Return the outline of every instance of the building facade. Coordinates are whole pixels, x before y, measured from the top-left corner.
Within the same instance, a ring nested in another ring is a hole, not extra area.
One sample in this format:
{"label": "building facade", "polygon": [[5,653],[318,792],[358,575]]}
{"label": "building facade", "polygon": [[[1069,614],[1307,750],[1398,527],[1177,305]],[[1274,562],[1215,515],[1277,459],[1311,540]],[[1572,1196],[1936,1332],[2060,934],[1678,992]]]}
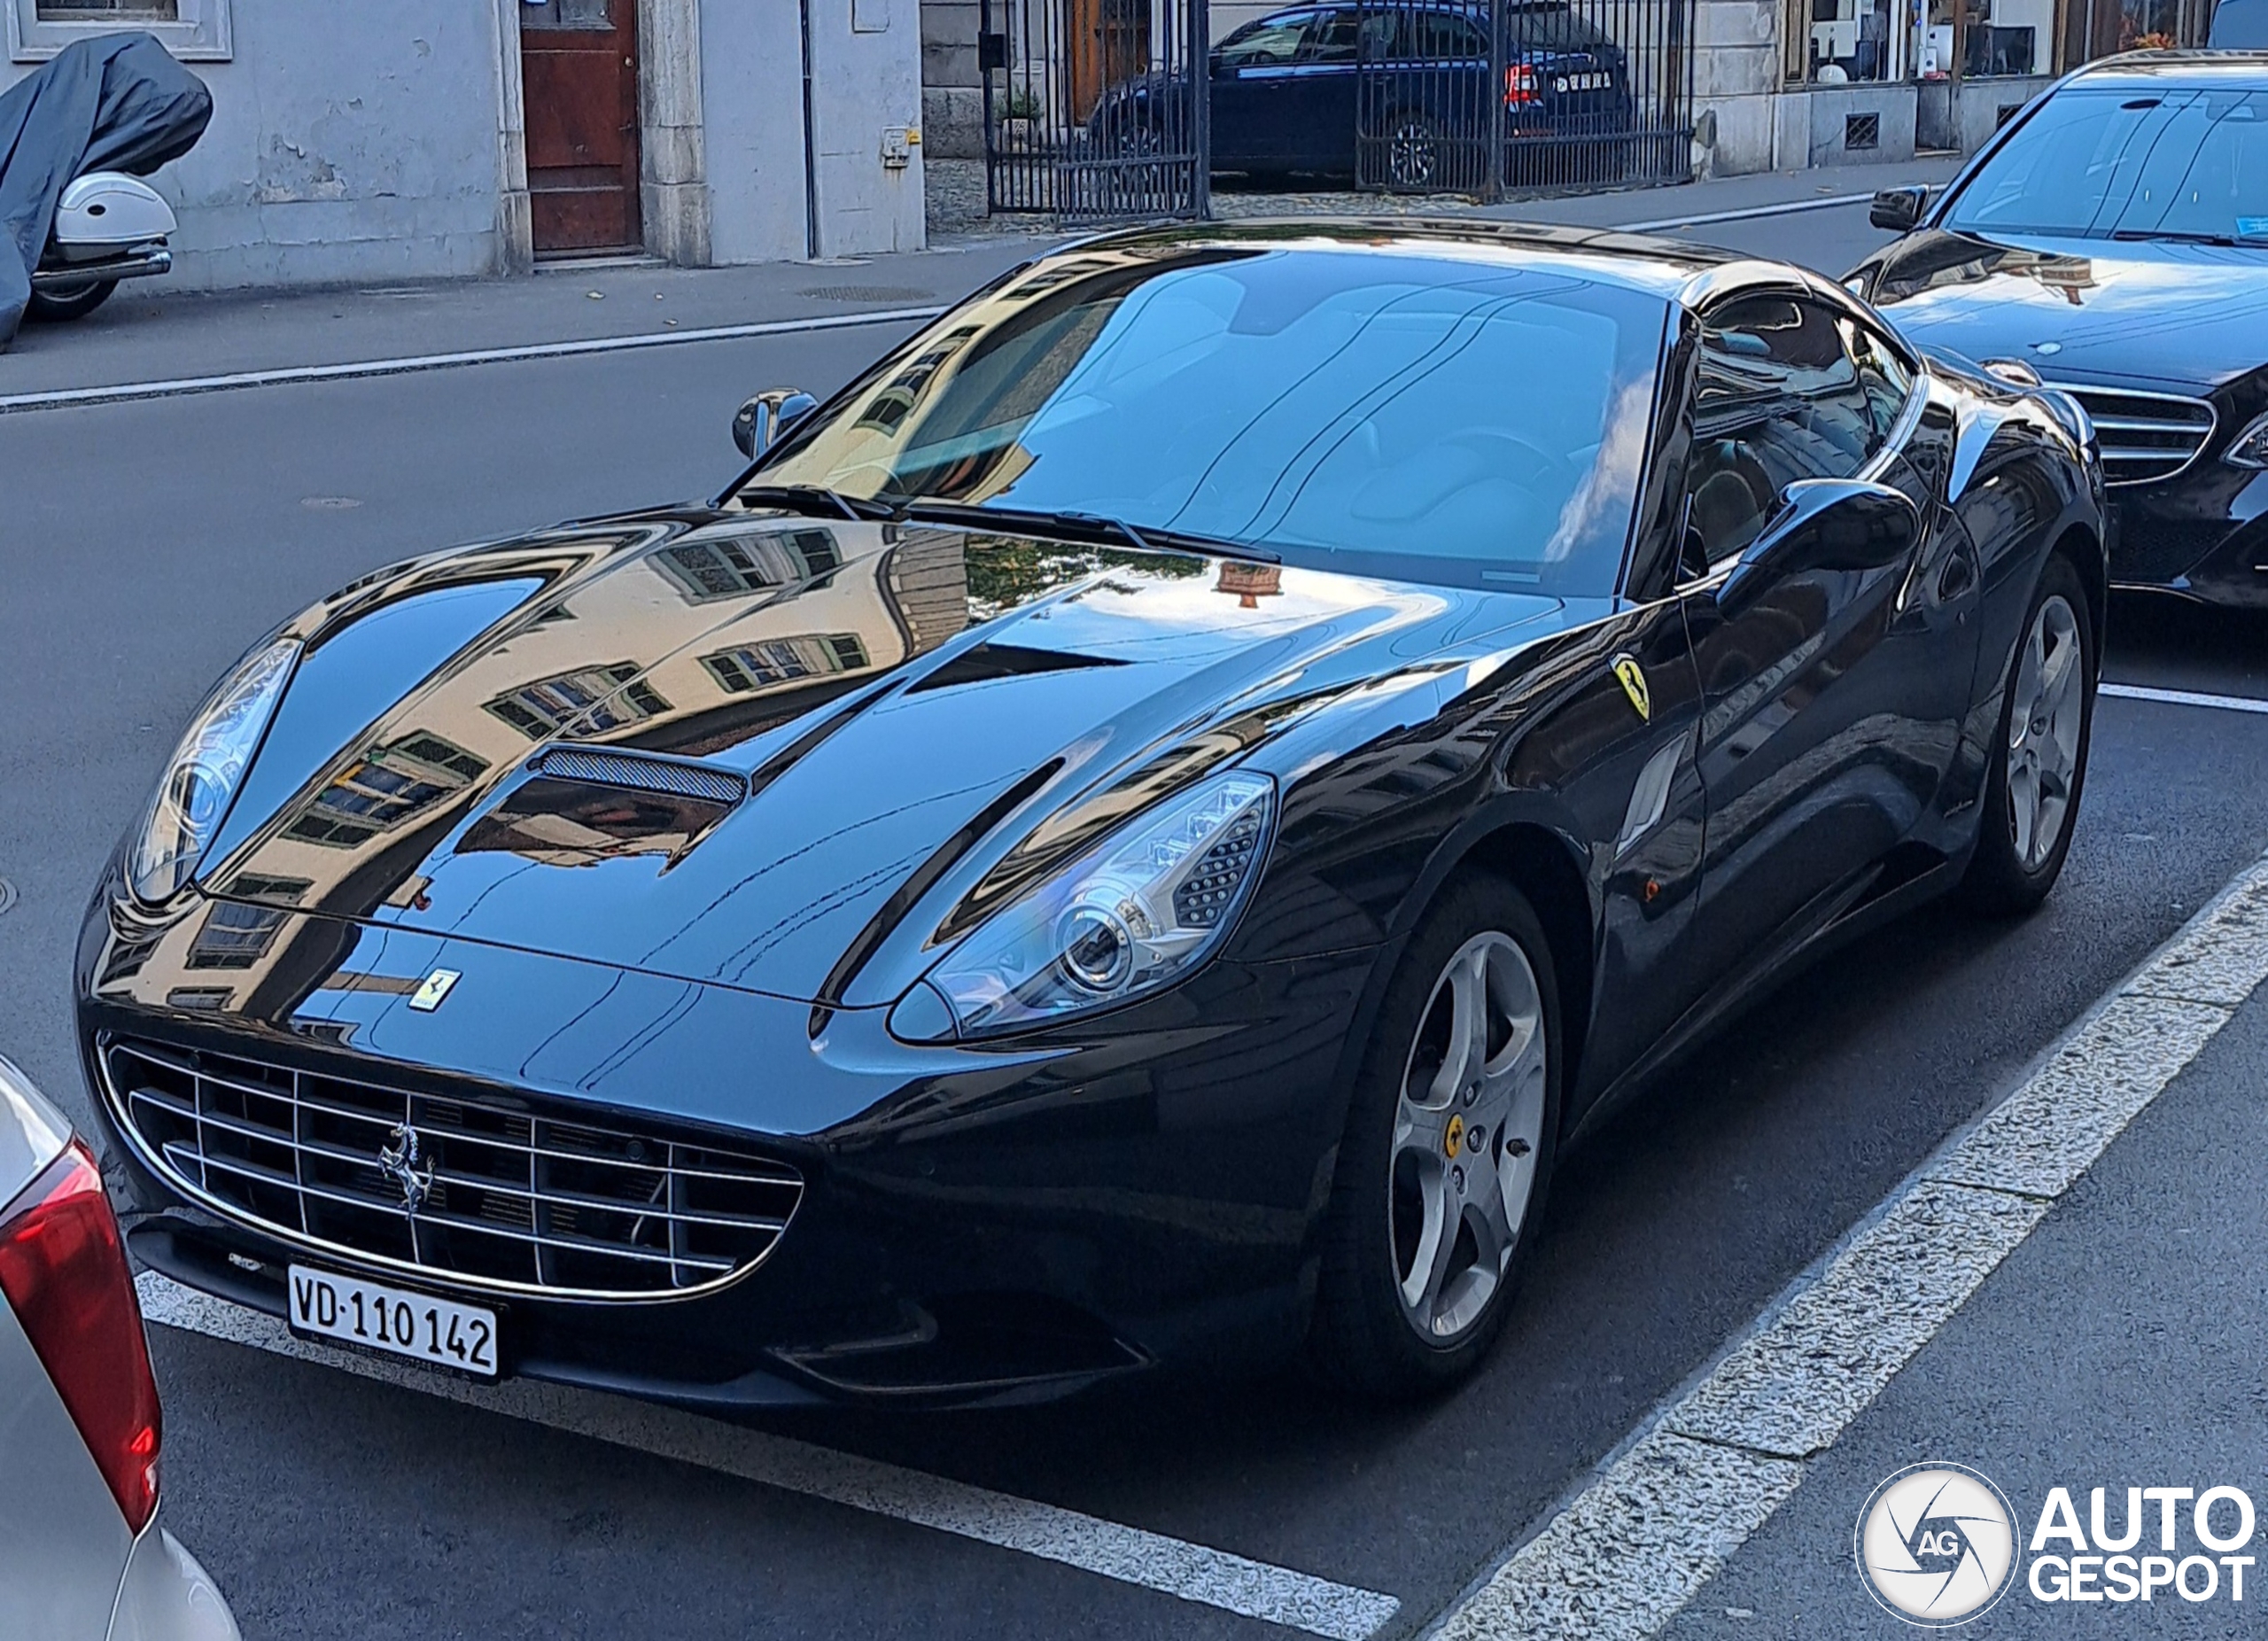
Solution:
{"label": "building facade", "polygon": [[1695,0],[1696,159],[1703,174],[1726,175],[1825,164],[1909,160],[1918,151],[1972,151],[2061,73],[2117,51],[2202,43],[2212,0]]}
{"label": "building facade", "polygon": [[388,0],[384,6],[289,0],[2,0],[8,49],[0,86],[13,82],[76,36],[146,27],[204,78],[214,95],[214,120],[198,149],[154,179],[180,214],[174,284],[209,288],[509,273],[546,257],[639,252],[686,266],[915,249],[923,244],[919,0]]}

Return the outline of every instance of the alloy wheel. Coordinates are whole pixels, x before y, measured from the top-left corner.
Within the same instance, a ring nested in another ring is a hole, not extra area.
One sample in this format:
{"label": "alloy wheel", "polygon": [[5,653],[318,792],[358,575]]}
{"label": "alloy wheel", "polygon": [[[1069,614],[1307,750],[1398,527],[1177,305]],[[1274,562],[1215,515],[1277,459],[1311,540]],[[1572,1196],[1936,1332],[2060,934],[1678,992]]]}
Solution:
{"label": "alloy wheel", "polygon": [[1406,120],[1394,127],[1388,138],[1389,175],[1393,183],[1399,187],[1422,189],[1433,183],[1438,163],[1437,143],[1433,132],[1425,121]]}
{"label": "alloy wheel", "polygon": [[1389,1154],[1390,1228],[1395,1278],[1405,1320],[1435,1346],[1454,1343],[1480,1321],[1502,1282],[1533,1195],[1546,1096],[1549,1046],[1542,997],[1534,968],[1519,945],[1505,933],[1487,930],[1464,944],[1437,977],[1404,1066]]}
{"label": "alloy wheel", "polygon": [[2078,770],[2085,700],[2083,649],[2078,618],[2067,598],[2056,593],[2042,602],[2025,636],[2020,654],[2008,718],[2007,782],[2009,821],[2015,853],[2024,872],[2036,872],[2054,851],[2070,813]]}

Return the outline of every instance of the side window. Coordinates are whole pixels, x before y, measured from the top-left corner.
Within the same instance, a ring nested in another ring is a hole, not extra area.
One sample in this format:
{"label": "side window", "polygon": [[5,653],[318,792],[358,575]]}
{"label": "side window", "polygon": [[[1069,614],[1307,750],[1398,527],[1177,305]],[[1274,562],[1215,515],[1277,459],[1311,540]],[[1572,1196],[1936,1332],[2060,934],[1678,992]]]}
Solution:
{"label": "side window", "polygon": [[1224,41],[1219,50],[1219,59],[1232,68],[1289,66],[1297,56],[1313,15],[1307,12],[1265,18],[1245,27]]}
{"label": "side window", "polygon": [[1308,35],[1301,61],[1323,64],[1355,64],[1358,56],[1358,14],[1351,11],[1337,11],[1322,13]]}
{"label": "side window", "polygon": [[1411,56],[1408,12],[1395,11],[1367,11],[1360,13],[1359,56],[1363,60],[1373,63],[1402,61]]}
{"label": "side window", "polygon": [[1732,303],[1711,315],[1704,327],[1693,411],[1693,444],[1688,464],[1688,572],[1720,562],[1753,542],[1777,509],[1782,491],[1798,479],[1853,477],[1882,444],[1868,398],[1836,314],[1813,301],[1793,297],[1756,297]]}
{"label": "side window", "polygon": [[1907,404],[1913,387],[1913,375],[1891,346],[1868,327],[1855,321],[1845,320],[1841,323],[1867,403],[1877,447],[1889,438]]}
{"label": "side window", "polygon": [[1488,58],[1486,35],[1464,16],[1449,12],[1417,12],[1413,17],[1417,37],[1416,57],[1427,61],[1467,61]]}

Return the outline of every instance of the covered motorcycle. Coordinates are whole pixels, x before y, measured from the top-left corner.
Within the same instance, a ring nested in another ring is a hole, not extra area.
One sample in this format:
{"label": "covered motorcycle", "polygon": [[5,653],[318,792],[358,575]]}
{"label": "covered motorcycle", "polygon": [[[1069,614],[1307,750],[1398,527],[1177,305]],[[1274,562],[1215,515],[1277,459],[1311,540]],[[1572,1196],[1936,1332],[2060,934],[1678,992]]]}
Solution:
{"label": "covered motorcycle", "polygon": [[[193,149],[210,120],[213,105],[208,89],[147,33],[127,33],[78,42],[0,96],[0,346],[5,346],[34,299],[34,286],[66,294],[90,310],[121,276],[160,270],[166,263],[134,254],[171,215],[148,212],[156,197],[132,181]],[[59,216],[75,231],[67,248],[56,245]]]}

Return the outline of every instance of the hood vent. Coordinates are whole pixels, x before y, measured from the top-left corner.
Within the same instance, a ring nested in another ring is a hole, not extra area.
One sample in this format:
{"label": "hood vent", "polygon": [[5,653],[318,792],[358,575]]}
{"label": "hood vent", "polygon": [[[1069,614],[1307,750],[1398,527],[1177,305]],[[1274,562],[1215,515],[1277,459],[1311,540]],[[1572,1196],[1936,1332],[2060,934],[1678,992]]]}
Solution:
{"label": "hood vent", "polygon": [[747,780],[741,774],[699,763],[610,749],[557,746],[542,753],[532,764],[534,773],[555,779],[650,792],[725,806],[735,805],[747,796]]}

